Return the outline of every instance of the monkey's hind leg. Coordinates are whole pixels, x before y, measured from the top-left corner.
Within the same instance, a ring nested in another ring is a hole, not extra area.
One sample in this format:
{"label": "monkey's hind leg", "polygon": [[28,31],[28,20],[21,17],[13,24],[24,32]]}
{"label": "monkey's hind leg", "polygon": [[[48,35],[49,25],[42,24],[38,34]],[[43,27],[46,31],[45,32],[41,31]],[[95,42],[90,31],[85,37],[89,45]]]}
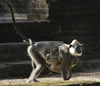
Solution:
{"label": "monkey's hind leg", "polygon": [[31,82],[32,81],[36,82],[36,79],[42,71],[45,65],[44,59],[36,52],[32,46],[29,46],[28,49],[28,53],[31,59],[34,63],[33,64],[35,63],[36,67],[35,69],[34,66],[30,76],[26,81],[27,82]]}

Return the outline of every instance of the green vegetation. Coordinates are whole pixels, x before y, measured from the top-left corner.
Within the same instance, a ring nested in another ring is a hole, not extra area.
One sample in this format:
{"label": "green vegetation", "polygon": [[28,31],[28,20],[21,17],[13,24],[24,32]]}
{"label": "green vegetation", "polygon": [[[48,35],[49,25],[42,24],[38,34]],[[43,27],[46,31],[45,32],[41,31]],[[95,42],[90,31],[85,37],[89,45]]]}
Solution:
{"label": "green vegetation", "polygon": [[[81,85],[79,86],[88,86],[88,84],[91,84],[96,82],[90,81],[80,81],[74,80],[76,81],[63,81],[49,82],[35,82],[29,83],[25,83],[21,84],[23,83],[17,84],[15,84],[11,85],[13,84],[5,85],[0,85],[3,86],[56,86],[60,85],[60,86],[64,85],[69,86],[75,86],[73,85],[77,86]],[[94,85],[93,84],[93,86],[94,86]]]}

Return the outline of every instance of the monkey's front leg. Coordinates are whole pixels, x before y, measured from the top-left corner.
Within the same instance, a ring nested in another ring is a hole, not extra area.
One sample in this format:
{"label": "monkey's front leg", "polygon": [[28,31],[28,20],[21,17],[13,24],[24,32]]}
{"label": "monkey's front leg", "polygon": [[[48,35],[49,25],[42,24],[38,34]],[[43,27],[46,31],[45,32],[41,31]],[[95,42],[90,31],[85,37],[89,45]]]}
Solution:
{"label": "monkey's front leg", "polygon": [[70,58],[70,54],[68,52],[63,59],[61,66],[61,70],[60,68],[61,74],[64,80],[68,80],[67,76],[66,75],[66,71],[68,71],[68,68],[67,68],[69,64],[68,65]]}
{"label": "monkey's front leg", "polygon": [[61,74],[64,80],[67,80],[66,73],[66,72],[65,68],[61,68]]}
{"label": "monkey's front leg", "polygon": [[66,70],[65,69],[61,69],[61,74],[64,80],[69,80],[71,77],[71,70],[68,70],[66,74]]}

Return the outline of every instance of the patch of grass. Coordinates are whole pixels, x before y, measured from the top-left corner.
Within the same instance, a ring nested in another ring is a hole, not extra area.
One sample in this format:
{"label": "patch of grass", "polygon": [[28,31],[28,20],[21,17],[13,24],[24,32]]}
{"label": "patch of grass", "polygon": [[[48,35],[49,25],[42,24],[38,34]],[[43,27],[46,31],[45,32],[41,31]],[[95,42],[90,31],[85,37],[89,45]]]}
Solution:
{"label": "patch of grass", "polygon": [[63,81],[49,82],[39,82],[25,83],[16,84],[12,85],[13,84],[5,85],[0,85],[3,86],[56,86],[61,85],[59,86],[64,85],[68,85],[66,86],[72,85],[76,85],[74,84],[82,86],[80,85],[84,84],[87,84],[96,83],[92,81],[80,81],[74,80],[76,81]]}

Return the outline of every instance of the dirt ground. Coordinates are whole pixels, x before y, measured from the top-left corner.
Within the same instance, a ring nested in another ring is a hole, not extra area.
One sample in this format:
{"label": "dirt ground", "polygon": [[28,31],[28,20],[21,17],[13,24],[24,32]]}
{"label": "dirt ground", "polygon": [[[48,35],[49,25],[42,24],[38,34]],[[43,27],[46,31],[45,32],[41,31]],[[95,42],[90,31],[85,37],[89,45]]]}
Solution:
{"label": "dirt ground", "polygon": [[[96,69],[98,70],[95,70],[84,72],[72,73],[72,78],[68,81],[76,81],[74,80],[81,81],[82,80],[87,81],[91,81],[100,82],[100,69]],[[41,82],[50,82],[59,81],[63,81],[63,80],[60,74],[55,74],[57,75],[54,74],[50,76],[42,76],[36,79],[39,80]],[[12,78],[8,79],[0,79],[0,85],[16,84],[25,83],[26,83],[27,78],[20,78],[12,79],[14,78],[10,79]]]}

